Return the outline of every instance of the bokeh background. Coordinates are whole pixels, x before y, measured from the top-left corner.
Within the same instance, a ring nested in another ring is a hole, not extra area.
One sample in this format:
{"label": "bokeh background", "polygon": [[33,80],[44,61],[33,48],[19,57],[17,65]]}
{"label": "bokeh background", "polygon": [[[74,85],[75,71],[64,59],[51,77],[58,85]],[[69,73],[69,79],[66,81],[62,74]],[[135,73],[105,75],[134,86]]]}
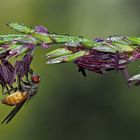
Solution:
{"label": "bokeh background", "polygon": [[[77,72],[77,68],[71,63],[67,64],[53,65],[45,65],[45,57],[41,57],[46,53],[41,49],[37,49],[32,66],[35,71],[41,75],[41,83],[38,94],[32,101],[23,107],[11,123],[7,125],[0,125],[0,140],[79,140],[140,140],[140,87],[135,87],[129,88],[120,73],[112,72],[107,75],[102,76],[89,72],[87,74],[87,78],[83,77],[80,73]],[[14,21],[32,26],[38,25],[40,24],[46,26],[50,32],[55,32],[59,34],[68,34],[78,36],[80,35],[91,39],[97,37],[105,37],[113,35],[140,36],[140,0],[58,0],[0,0],[0,34],[11,33],[12,31],[4,25],[8,22]],[[0,121],[4,120],[3,119],[12,108],[1,104],[0,107]],[[129,65],[129,70],[132,75],[140,72],[140,68],[138,68],[139,62]]]}

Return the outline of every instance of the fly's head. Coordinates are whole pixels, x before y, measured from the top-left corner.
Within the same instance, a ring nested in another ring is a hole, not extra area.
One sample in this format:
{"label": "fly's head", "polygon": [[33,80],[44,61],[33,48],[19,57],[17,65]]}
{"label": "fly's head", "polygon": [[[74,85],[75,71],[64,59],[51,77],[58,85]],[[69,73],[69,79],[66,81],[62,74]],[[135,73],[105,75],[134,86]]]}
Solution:
{"label": "fly's head", "polygon": [[30,87],[28,91],[29,98],[30,97],[31,97],[37,93],[39,87],[40,79],[39,75],[37,74],[32,74],[31,76]]}
{"label": "fly's head", "polygon": [[27,77],[26,81],[22,80],[21,79],[21,84],[19,85],[21,88],[21,90],[19,91],[26,92],[28,93],[28,96],[29,98],[36,94],[38,90],[40,82],[40,76],[38,74],[34,73],[32,69],[29,71],[30,77],[30,81]]}
{"label": "fly's head", "polygon": [[32,84],[39,84],[40,82],[40,78],[38,74],[32,74],[31,76],[31,80]]}

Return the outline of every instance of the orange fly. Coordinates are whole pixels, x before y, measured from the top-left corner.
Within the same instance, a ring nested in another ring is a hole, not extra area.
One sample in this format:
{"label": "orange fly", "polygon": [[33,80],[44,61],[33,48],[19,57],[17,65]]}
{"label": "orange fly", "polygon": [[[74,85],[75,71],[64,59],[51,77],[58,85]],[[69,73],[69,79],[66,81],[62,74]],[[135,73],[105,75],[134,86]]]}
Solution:
{"label": "orange fly", "polygon": [[9,93],[11,94],[5,97],[5,98],[1,100],[2,103],[10,106],[15,106],[15,107],[6,117],[2,122],[2,125],[5,121],[7,125],[17,113],[27,100],[28,100],[37,93],[40,81],[40,78],[38,74],[33,74],[32,72],[31,77],[31,81],[25,82],[22,80],[21,81],[18,88],[16,88],[16,91]]}

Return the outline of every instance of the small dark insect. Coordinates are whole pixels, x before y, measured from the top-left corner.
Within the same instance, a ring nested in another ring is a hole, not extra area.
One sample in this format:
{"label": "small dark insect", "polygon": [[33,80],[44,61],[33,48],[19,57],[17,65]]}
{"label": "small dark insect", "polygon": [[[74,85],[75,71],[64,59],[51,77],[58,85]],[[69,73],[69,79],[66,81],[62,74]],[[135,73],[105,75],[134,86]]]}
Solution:
{"label": "small dark insect", "polygon": [[[28,81],[26,82],[21,79],[21,80],[17,88],[15,88],[11,89],[10,93],[11,94],[5,97],[5,98],[1,100],[2,103],[10,106],[15,106],[15,107],[7,116],[2,122],[2,125],[5,121],[7,125],[17,113],[24,104],[26,102],[37,93],[39,87],[40,79],[39,75],[32,72],[31,74],[30,72],[31,76],[31,81]],[[9,92],[10,91],[6,92],[9,93]],[[5,92],[4,94],[6,94]]]}
{"label": "small dark insect", "polygon": [[80,67],[79,66],[78,72],[81,72],[84,77],[86,77],[86,73],[84,68]]}

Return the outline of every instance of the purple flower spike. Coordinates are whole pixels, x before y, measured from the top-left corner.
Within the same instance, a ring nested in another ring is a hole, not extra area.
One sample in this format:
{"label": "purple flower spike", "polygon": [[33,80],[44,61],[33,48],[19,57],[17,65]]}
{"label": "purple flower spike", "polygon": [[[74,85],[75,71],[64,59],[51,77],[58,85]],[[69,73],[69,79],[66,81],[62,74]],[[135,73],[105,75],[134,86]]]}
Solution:
{"label": "purple flower spike", "polygon": [[41,46],[43,49],[47,49],[51,47],[51,45],[49,45],[44,42],[41,44]]}
{"label": "purple flower spike", "polygon": [[5,87],[6,83],[6,82],[3,76],[4,76],[2,70],[2,65],[0,63],[0,85],[1,83],[2,87]]}
{"label": "purple flower spike", "polygon": [[30,43],[26,44],[22,47],[30,48],[28,49],[33,50],[35,47],[35,45]]}
{"label": "purple flower spike", "polygon": [[8,58],[16,56],[18,54],[18,50],[13,50],[15,51],[10,51],[8,57]]}
{"label": "purple flower spike", "polygon": [[4,82],[11,86],[14,82],[15,81],[15,77],[16,73],[15,74],[15,69],[12,65],[12,64],[7,61],[6,59],[3,59],[1,60],[2,64],[0,67],[0,73],[2,76],[4,80],[3,82]]}
{"label": "purple flower spike", "polygon": [[27,75],[30,69],[30,65],[32,61],[33,58],[31,54],[29,53],[30,54],[26,54],[22,60],[18,61],[17,60],[15,64],[16,72],[19,78],[21,78],[26,75]]}
{"label": "purple flower spike", "polygon": [[119,54],[117,53],[115,54],[111,53],[107,53],[99,52],[94,50],[92,51],[91,51],[89,55],[83,56],[76,59],[74,63],[79,67],[101,74],[102,74],[106,71],[115,70],[122,70],[126,68],[126,63],[127,65],[128,61],[127,55],[123,54]]}
{"label": "purple flower spike", "polygon": [[31,54],[29,53],[28,55],[27,53],[23,59],[24,65],[24,69],[26,75],[29,71],[31,63],[33,58]]}
{"label": "purple flower spike", "polygon": [[35,31],[39,33],[44,33],[48,34],[49,33],[47,29],[44,27],[40,25],[35,27]]}
{"label": "purple flower spike", "polygon": [[3,57],[3,59],[8,57],[9,56],[9,52],[11,51],[8,50],[0,54],[0,59],[2,59]]}
{"label": "purple flower spike", "polygon": [[94,41],[99,42],[103,42],[105,40],[102,38],[95,38]]}
{"label": "purple flower spike", "polygon": [[140,58],[140,52],[138,51],[137,53],[137,51],[133,53],[132,56],[131,60],[134,61],[139,60]]}
{"label": "purple flower spike", "polygon": [[22,78],[24,74],[23,73],[23,62],[21,61],[16,61],[15,65],[16,71],[18,77]]}
{"label": "purple flower spike", "polygon": [[4,44],[0,46],[1,47],[5,49],[9,48],[10,46],[6,44]]}

